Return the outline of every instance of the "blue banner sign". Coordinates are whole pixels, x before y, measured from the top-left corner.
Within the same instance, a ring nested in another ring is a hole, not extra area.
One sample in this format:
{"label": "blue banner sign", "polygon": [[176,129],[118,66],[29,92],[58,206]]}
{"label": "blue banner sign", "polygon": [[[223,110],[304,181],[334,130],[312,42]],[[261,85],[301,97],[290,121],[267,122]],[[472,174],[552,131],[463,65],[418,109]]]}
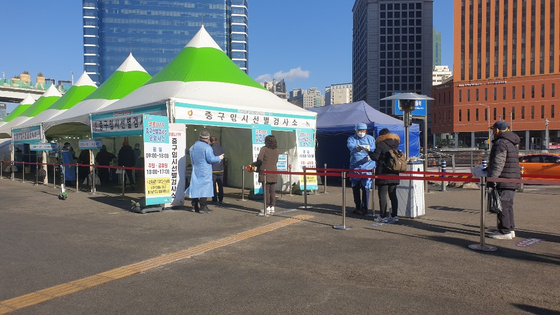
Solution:
{"label": "blue banner sign", "polygon": [[55,143],[41,143],[37,144],[31,144],[30,147],[30,151],[56,151],[57,147],[57,144]]}
{"label": "blue banner sign", "polygon": [[90,139],[88,140],[79,140],[79,147],[81,150],[86,149],[101,149],[102,145],[102,140],[100,139]]}
{"label": "blue banner sign", "polygon": [[[416,100],[415,103],[415,108],[412,112],[412,116],[426,116],[427,110],[427,101],[425,100]],[[393,114],[402,116],[403,115],[403,111],[399,108],[399,100],[395,100],[394,102],[393,100]]]}

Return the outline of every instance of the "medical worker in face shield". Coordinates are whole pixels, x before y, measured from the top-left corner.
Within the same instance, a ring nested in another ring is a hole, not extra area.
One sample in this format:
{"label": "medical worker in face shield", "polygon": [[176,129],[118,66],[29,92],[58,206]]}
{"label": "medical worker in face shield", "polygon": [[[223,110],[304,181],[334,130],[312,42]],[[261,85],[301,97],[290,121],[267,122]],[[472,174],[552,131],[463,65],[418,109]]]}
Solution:
{"label": "medical worker in face shield", "polygon": [[[376,165],[375,161],[370,159],[368,153],[369,151],[373,152],[375,149],[375,140],[373,136],[367,134],[367,125],[364,123],[357,123],[355,126],[356,133],[348,138],[347,142],[347,146],[350,152],[350,168],[363,170],[364,169],[370,170],[374,169]],[[367,215],[369,202],[369,190],[372,186],[372,178],[360,178],[350,177],[354,197],[355,207],[354,214],[363,215]],[[355,174],[371,175],[371,172],[358,172]]]}

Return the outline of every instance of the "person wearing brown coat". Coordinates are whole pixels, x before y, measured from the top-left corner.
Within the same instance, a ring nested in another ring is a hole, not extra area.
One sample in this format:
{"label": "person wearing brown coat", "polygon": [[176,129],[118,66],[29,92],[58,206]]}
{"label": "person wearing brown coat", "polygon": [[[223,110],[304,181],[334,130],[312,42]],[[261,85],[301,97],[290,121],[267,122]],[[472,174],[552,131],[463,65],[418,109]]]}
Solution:
{"label": "person wearing brown coat", "polygon": [[[277,171],[277,165],[279,154],[277,147],[277,142],[275,136],[269,134],[265,139],[265,146],[262,147],[260,151],[256,162],[253,162],[253,166],[256,166],[258,171],[264,170],[269,171]],[[278,180],[278,174],[266,174],[266,183],[264,183],[264,174],[260,173],[259,176],[259,182],[263,183],[263,187],[266,191],[267,200],[265,200],[268,214],[274,214],[275,200],[275,187]]]}

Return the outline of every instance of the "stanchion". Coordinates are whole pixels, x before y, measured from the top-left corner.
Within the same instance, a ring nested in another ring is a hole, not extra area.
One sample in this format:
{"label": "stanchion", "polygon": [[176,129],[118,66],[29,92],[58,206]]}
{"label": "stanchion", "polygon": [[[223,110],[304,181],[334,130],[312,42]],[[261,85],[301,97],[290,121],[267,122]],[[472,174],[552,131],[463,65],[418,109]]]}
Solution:
{"label": "stanchion", "polygon": [[327,170],[327,163],[324,163],[324,173],[325,171],[324,179],[323,184],[324,182],[324,192],[322,193],[327,194],[328,194],[327,189],[327,177],[326,172],[327,172],[326,168]]}
{"label": "stanchion", "polygon": [[[519,187],[518,190],[519,192],[523,193],[524,191],[524,183],[522,182]],[[521,172],[520,170],[521,175],[522,177],[525,171],[523,166],[521,166]]]}
{"label": "stanchion", "polygon": [[0,164],[0,179],[3,179],[3,161],[1,161]]}
{"label": "stanchion", "polygon": [[22,183],[26,182],[25,181],[25,163],[26,162],[22,161]]}
{"label": "stanchion", "polygon": [[56,188],[56,163],[53,163],[53,188]]}
{"label": "stanchion", "polygon": [[369,214],[369,210],[366,214],[366,216],[372,216],[375,217],[375,210],[374,205],[375,205],[374,201],[375,197],[375,169],[372,169],[372,176],[373,174],[371,188],[369,192],[370,194],[370,203],[371,215]]}
{"label": "stanchion", "polygon": [[245,167],[243,166],[241,167],[242,175],[242,182],[241,193],[242,197],[241,201],[246,201],[244,192],[245,190]]}
{"label": "stanchion", "polygon": [[292,196],[292,177],[291,170],[291,166],[289,163],[288,167],[289,175],[289,183],[290,187],[289,188],[290,196]]}
{"label": "stanchion", "polygon": [[92,181],[91,194],[95,194],[96,192],[96,184],[95,184],[97,176],[96,173],[96,165],[94,162],[92,169]]}
{"label": "stanchion", "polygon": [[[444,159],[442,159],[441,164],[441,172],[446,172],[446,160]],[[442,187],[441,191],[447,191],[446,189],[447,183],[446,181],[442,181]]]}
{"label": "stanchion", "polygon": [[313,208],[312,206],[308,206],[307,201],[307,181],[306,168],[304,165],[303,169],[304,177],[304,188],[303,192],[304,198],[304,204],[305,205],[297,207],[300,209],[309,209]]}
{"label": "stanchion", "polygon": [[76,183],[76,192],[79,192],[79,165],[77,161],[76,163],[76,169],[75,173]]}
{"label": "stanchion", "polygon": [[343,230],[347,230],[352,228],[347,226],[346,225],[346,172],[342,172],[341,177],[342,175],[342,225],[334,225],[333,227],[334,229]]}
{"label": "stanchion", "polygon": [[36,165],[35,176],[35,186],[39,185],[38,184],[38,172],[39,166],[38,168],[38,163],[34,164]]}
{"label": "stanchion", "polygon": [[486,191],[487,179],[485,176],[480,178],[481,202],[480,228],[480,244],[472,244],[468,246],[470,249],[482,251],[495,251],[498,249],[494,246],[486,245],[485,242],[485,214],[487,206],[487,195]]}
{"label": "stanchion", "polygon": [[124,198],[125,194],[125,170],[123,165],[121,169],[122,185],[122,195]]}
{"label": "stanchion", "polygon": [[[263,174],[263,181],[262,185],[263,193],[263,208],[261,212],[259,212],[258,216],[261,216],[268,217],[269,215],[266,208],[268,207],[266,206],[267,200],[267,196],[266,185],[267,175],[265,174]],[[265,171],[267,170],[262,170]]]}

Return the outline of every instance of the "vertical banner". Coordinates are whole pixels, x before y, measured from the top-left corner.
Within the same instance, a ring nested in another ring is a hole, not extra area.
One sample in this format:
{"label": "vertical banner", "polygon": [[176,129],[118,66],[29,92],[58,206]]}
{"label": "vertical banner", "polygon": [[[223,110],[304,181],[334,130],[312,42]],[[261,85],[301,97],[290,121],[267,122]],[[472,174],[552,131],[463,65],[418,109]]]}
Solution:
{"label": "vertical banner", "polygon": [[[303,171],[303,167],[308,168],[315,168],[316,163],[315,156],[315,150],[314,129],[299,129],[296,131],[297,135],[297,147],[299,166],[301,171]],[[307,175],[306,182],[307,190],[318,190],[317,175]],[[300,190],[304,191],[304,176],[300,174]],[[313,171],[309,171],[309,173],[315,173],[314,169]]]}
{"label": "vertical banner", "polygon": [[169,127],[168,118],[165,116],[143,115],[143,135],[145,156],[144,159],[145,187],[146,205],[153,205],[170,203],[172,201],[171,194],[171,153],[169,139]]}
{"label": "vertical banner", "polygon": [[175,207],[184,205],[184,195],[186,180],[186,158],[185,154],[186,150],[186,139],[185,124],[179,124],[171,123],[169,133],[171,152],[171,196],[172,200],[171,204],[166,204],[166,207]]}
{"label": "vertical banner", "polygon": [[[252,132],[252,143],[253,161],[257,160],[260,150],[264,145],[266,136],[271,134],[271,125],[253,125]],[[254,189],[254,194],[263,194],[263,189],[262,185],[258,180],[258,173],[253,173]]]}

